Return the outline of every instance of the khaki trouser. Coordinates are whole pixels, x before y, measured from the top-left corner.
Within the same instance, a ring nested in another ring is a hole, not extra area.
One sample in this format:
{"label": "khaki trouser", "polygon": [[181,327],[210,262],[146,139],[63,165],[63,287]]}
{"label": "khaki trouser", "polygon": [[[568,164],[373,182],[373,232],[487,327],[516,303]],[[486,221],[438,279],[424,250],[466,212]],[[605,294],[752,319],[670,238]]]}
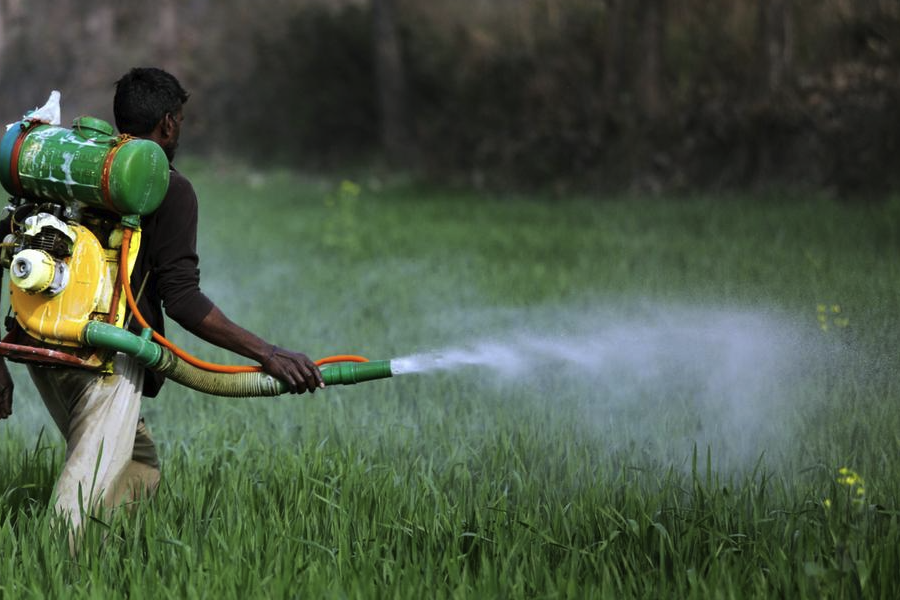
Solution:
{"label": "khaki trouser", "polygon": [[160,480],[159,462],[155,446],[139,414],[144,370],[134,359],[120,353],[115,356],[113,375],[103,375],[79,369],[29,366],[30,374],[54,421],[66,440],[66,454],[65,463],[54,490],[56,510],[71,521],[72,529],[79,530],[84,516],[100,505],[110,509],[154,493]]}

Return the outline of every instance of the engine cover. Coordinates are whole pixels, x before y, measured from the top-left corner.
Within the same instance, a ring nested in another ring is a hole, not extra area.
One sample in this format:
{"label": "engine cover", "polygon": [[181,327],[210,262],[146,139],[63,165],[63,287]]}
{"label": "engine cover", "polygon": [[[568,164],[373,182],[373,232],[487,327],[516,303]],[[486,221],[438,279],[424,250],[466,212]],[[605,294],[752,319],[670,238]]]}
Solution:
{"label": "engine cover", "polygon": [[[55,296],[20,288],[14,281],[10,284],[11,304],[17,322],[28,335],[45,343],[73,347],[82,347],[82,331],[89,320],[96,319],[108,321],[111,309],[116,311],[114,322],[120,326],[124,320],[124,297],[120,297],[118,306],[111,307],[118,271],[118,250],[113,248],[107,249],[87,227],[69,222],[69,227],[75,236],[71,256],[62,259],[68,270],[68,282]],[[131,263],[136,256],[136,252],[128,258]]]}

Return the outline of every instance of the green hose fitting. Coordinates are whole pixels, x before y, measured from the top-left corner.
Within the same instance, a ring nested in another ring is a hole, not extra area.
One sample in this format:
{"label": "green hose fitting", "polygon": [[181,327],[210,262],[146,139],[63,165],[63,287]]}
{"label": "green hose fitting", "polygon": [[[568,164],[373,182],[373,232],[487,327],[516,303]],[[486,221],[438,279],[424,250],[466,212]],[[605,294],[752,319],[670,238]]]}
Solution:
{"label": "green hose fitting", "polygon": [[143,365],[153,368],[160,360],[162,356],[162,347],[155,343],[108,323],[97,321],[89,321],[82,331],[82,340],[86,346],[107,349],[122,352],[135,358]]}
{"label": "green hose fitting", "polygon": [[332,385],[339,384],[348,385],[371,380],[392,377],[391,364],[390,360],[379,360],[359,363],[343,363],[323,366],[320,370],[326,385]]}

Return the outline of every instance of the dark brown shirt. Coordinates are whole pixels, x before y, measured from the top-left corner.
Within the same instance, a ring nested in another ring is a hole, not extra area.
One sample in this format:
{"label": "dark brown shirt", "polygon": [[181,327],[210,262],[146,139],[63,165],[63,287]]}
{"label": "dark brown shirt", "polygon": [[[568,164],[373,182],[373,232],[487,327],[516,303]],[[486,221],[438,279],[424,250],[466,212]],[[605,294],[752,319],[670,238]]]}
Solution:
{"label": "dark brown shirt", "polygon": [[[198,216],[197,197],[190,182],[175,170],[171,168],[169,188],[163,202],[155,212],[141,218],[142,238],[136,263],[131,275],[132,288],[136,297],[143,284],[143,290],[138,301],[138,308],[152,328],[164,335],[164,313],[189,331],[204,319],[214,307],[213,302],[200,291],[199,259],[196,248]],[[156,396],[165,378],[147,369],[143,392],[146,397]],[[140,326],[133,319],[129,327],[133,332],[140,333]]]}

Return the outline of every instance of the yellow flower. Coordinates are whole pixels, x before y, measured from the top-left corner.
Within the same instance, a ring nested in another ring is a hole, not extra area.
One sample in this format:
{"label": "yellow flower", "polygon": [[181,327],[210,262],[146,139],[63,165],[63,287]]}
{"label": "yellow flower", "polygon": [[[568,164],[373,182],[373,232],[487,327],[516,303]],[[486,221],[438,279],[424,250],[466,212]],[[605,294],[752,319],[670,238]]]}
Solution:
{"label": "yellow flower", "polygon": [[857,473],[847,467],[841,467],[838,471],[839,477],[835,478],[837,483],[853,488],[854,486],[856,489],[856,494],[860,496],[865,495],[865,483],[863,478]]}
{"label": "yellow flower", "polygon": [[816,304],[816,316],[820,329],[825,332],[834,327],[842,329],[848,327],[850,322],[849,318],[843,315],[843,307],[839,304]]}
{"label": "yellow flower", "polygon": [[357,196],[361,193],[361,186],[349,180],[343,180],[340,185],[340,192],[342,195]]}
{"label": "yellow flower", "polygon": [[830,499],[826,498],[823,502],[823,504],[826,509],[830,509],[832,505],[832,503]]}

